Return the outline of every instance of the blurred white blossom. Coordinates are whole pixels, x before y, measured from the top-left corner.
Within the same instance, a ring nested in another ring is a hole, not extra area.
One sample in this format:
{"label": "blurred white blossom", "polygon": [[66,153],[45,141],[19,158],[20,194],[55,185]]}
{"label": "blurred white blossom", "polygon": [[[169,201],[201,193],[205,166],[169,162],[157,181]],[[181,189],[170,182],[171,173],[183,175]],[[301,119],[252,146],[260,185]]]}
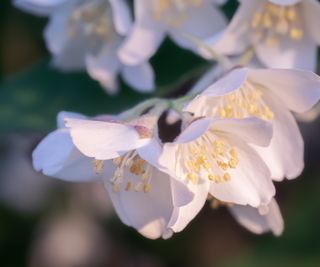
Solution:
{"label": "blurred white blossom", "polygon": [[227,28],[218,36],[209,39],[208,42],[217,53],[221,53],[225,55],[235,55],[243,53],[247,49],[252,48],[261,62],[267,67],[278,68],[297,68],[315,71],[317,59],[317,47],[320,43],[320,28],[314,25],[319,25],[320,21],[320,5],[318,1],[314,0],[239,0],[240,6]]}
{"label": "blurred white blossom", "polygon": [[134,0],[134,8],[135,20],[132,31],[128,35],[124,43],[119,50],[119,57],[124,64],[135,65],[143,63],[155,54],[165,37],[169,36],[175,43],[184,48],[196,51],[196,45],[187,37],[196,37],[202,40],[208,38],[224,28],[226,23],[223,13],[215,6],[226,1],[208,0]]}
{"label": "blurred white blossom", "polygon": [[154,74],[151,65],[146,61],[142,61],[135,66],[128,66],[120,63],[117,55],[117,51],[122,42],[124,37],[131,29],[132,20],[129,8],[125,0],[55,0],[48,1],[42,0],[16,0],[15,4],[19,7],[27,11],[40,15],[49,16],[49,22],[45,30],[44,35],[48,48],[53,55],[53,64],[59,68],[66,71],[75,70],[87,70],[91,77],[96,80],[110,93],[115,93],[118,89],[117,75],[120,73],[126,82],[138,91],[149,92],[154,89]]}

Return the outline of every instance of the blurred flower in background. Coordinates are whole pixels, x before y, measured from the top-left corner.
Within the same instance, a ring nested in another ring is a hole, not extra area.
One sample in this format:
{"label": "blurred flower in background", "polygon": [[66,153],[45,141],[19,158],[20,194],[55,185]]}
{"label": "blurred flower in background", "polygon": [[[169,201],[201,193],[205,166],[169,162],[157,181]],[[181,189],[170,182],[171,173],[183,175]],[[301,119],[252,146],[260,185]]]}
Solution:
{"label": "blurred flower in background", "polygon": [[67,71],[86,69],[93,79],[98,80],[105,89],[110,93],[114,93],[118,91],[117,75],[120,71],[128,84],[140,91],[148,92],[154,90],[154,75],[151,66],[146,62],[142,62],[136,66],[126,66],[120,63],[117,56],[117,50],[122,42],[123,38],[130,30],[132,22],[129,8],[125,0],[116,0],[72,1],[49,1],[19,0],[14,3],[20,8],[36,15],[49,16],[50,20],[44,32],[44,36],[48,48],[53,55],[53,64],[60,69]]}

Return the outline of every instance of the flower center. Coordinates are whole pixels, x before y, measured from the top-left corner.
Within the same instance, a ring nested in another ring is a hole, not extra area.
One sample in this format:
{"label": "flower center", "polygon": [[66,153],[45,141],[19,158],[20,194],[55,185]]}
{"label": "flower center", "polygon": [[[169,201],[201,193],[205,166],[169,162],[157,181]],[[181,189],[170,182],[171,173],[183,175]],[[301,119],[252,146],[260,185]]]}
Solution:
{"label": "flower center", "polygon": [[225,140],[221,138],[211,138],[215,135],[209,131],[208,132],[190,144],[184,145],[182,147],[181,156],[185,158],[183,167],[186,171],[187,175],[187,179],[196,184],[199,180],[200,176],[205,176],[211,181],[217,183],[230,181],[231,177],[228,170],[236,168],[239,162],[237,150],[233,147]]}
{"label": "flower center", "polygon": [[269,46],[274,46],[279,44],[279,39],[282,37],[288,37],[293,40],[297,41],[301,40],[304,34],[301,18],[299,11],[299,3],[291,6],[282,6],[267,2],[264,6],[253,15],[251,22],[251,27],[254,32],[254,37],[255,41],[259,42],[263,42]]}
{"label": "flower center", "polygon": [[121,188],[124,176],[126,172],[128,172],[135,176],[139,178],[139,182],[129,181],[127,182],[124,188],[126,191],[130,191],[133,187],[136,192],[145,191],[143,192],[148,193],[151,189],[150,183],[151,181],[152,166],[149,164],[139,156],[138,156],[136,151],[132,151],[124,155],[124,156],[113,159],[113,164],[117,167],[111,180],[112,185],[115,192],[119,192]]}
{"label": "flower center", "polygon": [[246,81],[239,89],[234,92],[223,97],[218,109],[218,115],[223,118],[244,118],[254,116],[267,121],[272,120],[274,115],[272,111],[264,101],[263,98],[263,92],[257,86],[253,86],[250,82]]}
{"label": "flower center", "polygon": [[157,20],[160,20],[172,27],[179,27],[187,18],[187,16],[185,10],[190,7],[196,8],[201,6],[202,5],[204,0],[154,0],[153,5],[154,18]]}
{"label": "flower center", "polygon": [[90,42],[105,41],[109,40],[112,34],[112,23],[110,19],[110,12],[108,4],[104,2],[98,3],[91,1],[89,3],[83,4],[74,9],[69,19],[69,34],[70,38],[74,38],[80,35],[90,36]]}

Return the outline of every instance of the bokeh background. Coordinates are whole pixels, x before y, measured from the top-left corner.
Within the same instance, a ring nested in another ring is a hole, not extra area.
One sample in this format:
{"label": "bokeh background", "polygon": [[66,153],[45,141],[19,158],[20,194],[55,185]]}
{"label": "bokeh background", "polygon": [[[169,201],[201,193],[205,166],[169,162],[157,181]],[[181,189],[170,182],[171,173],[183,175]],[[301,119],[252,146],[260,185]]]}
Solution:
{"label": "bokeh background", "polygon": [[[138,234],[134,230],[123,225],[115,215],[107,195],[100,184],[75,184],[58,181],[34,172],[31,163],[31,152],[36,145],[47,133],[55,128],[55,116],[61,110],[81,112],[90,115],[101,113],[115,113],[123,110],[152,95],[139,95],[122,83],[120,95],[108,96],[99,85],[84,73],[63,73],[50,67],[50,58],[42,38],[42,31],[46,23],[46,19],[32,16],[15,9],[8,0],[0,0],[0,267],[108,267],[238,267],[263,266],[320,267],[320,121],[316,120],[311,123],[300,123],[306,143],[306,167],[302,176],[295,180],[276,185],[278,190],[277,199],[280,204],[286,224],[284,234],[278,238],[271,235],[256,236],[239,227],[224,207],[214,211],[208,204],[201,212],[195,220],[181,233],[175,235],[169,240],[148,240]],[[210,64],[188,52],[178,48],[168,39],[152,60],[157,76],[157,90],[152,96],[177,96],[187,91],[193,83]],[[222,8],[230,18],[237,7],[236,1],[232,0]]]}

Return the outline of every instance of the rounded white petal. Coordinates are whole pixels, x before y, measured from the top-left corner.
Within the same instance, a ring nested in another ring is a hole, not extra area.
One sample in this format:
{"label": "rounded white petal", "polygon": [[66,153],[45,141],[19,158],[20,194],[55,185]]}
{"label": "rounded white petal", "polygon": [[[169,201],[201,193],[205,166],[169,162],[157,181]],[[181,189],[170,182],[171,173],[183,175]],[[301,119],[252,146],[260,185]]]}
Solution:
{"label": "rounded white petal", "polygon": [[[162,236],[168,238],[168,230],[167,226],[174,208],[171,193],[170,177],[153,167],[152,172],[152,177],[150,181],[150,191],[146,193],[142,191],[137,192],[132,188],[131,190],[127,191],[122,187],[118,193],[114,192],[112,188],[112,184],[108,181],[105,182],[105,186],[120,218],[124,223],[135,228],[143,235],[149,238],[154,239],[158,238]],[[134,185],[142,181],[137,176],[133,175],[129,172],[125,172],[123,182],[124,188],[129,180]]]}
{"label": "rounded white petal", "polygon": [[236,205],[230,208],[230,212],[241,225],[246,228],[250,231],[256,234],[260,234],[271,231],[273,232],[273,234],[278,236],[282,234],[284,226],[283,220],[278,204],[273,198],[268,206],[268,213],[261,215],[257,208],[249,207],[251,206],[246,206]]}
{"label": "rounded white petal", "polygon": [[94,79],[98,81],[105,88],[108,93],[116,93],[118,89],[117,75],[121,68],[121,64],[117,56],[116,51],[120,43],[120,39],[117,39],[107,45],[104,45],[99,53],[95,55],[93,54],[88,54],[86,57],[86,64],[87,70],[90,76]]}
{"label": "rounded white petal", "polygon": [[210,193],[216,198],[221,201],[231,203],[243,205],[249,205],[255,207],[269,203],[275,193],[275,189],[271,179],[270,172],[268,168],[256,152],[241,140],[229,140],[230,144],[238,151],[239,162],[236,168],[227,170],[231,178],[229,181],[218,183],[211,183]]}
{"label": "rounded white petal", "polygon": [[165,30],[163,26],[157,21],[156,21],[152,15],[149,4],[152,4],[151,1],[136,0],[135,3],[135,22],[129,34],[125,40],[118,53],[120,59],[124,64],[131,65],[137,65],[144,62],[148,61],[150,57],[152,57],[157,50],[163,40],[165,36]]}
{"label": "rounded white petal", "polygon": [[300,40],[293,40],[288,37],[284,37],[280,39],[278,45],[270,46],[264,42],[260,42],[255,45],[255,51],[257,56],[262,63],[266,66],[270,68],[295,68],[308,70],[315,71],[316,67],[317,49],[316,43],[312,40],[310,36],[305,36]]}
{"label": "rounded white petal", "polygon": [[188,8],[185,12],[186,19],[182,23],[176,27],[173,27],[169,29],[170,36],[179,46],[196,51],[198,50],[197,45],[192,42],[187,36],[198,38],[196,39],[204,40],[210,37],[223,29],[226,25],[226,19],[222,12],[211,3],[203,3],[201,6]]}
{"label": "rounded white petal", "polygon": [[287,6],[292,5],[294,5],[302,1],[303,0],[268,0],[269,2],[279,5]]}
{"label": "rounded white petal", "polygon": [[205,90],[206,89],[218,79],[221,74],[222,74],[223,70],[221,66],[217,64],[212,67],[196,82],[194,86],[190,89],[189,94],[198,94]]}
{"label": "rounded white petal", "polygon": [[69,40],[69,26],[68,28],[69,19],[75,6],[72,4],[66,4],[58,12],[54,12],[50,18],[48,24],[45,29],[44,35],[47,45],[49,49],[53,54],[57,54],[61,52],[65,47]]}
{"label": "rounded white petal", "polygon": [[[168,170],[168,166],[164,165],[164,166],[160,165],[159,159],[162,153],[162,148],[158,140],[153,138],[147,145],[137,149],[138,155],[143,159],[156,168],[164,173],[173,174],[173,171]],[[193,199],[194,195],[190,191],[186,185],[177,179],[171,177],[170,181],[171,185],[171,192],[174,205],[179,207],[188,204]]]}
{"label": "rounded white petal", "polygon": [[196,184],[189,182],[188,187],[191,192],[193,192],[194,196],[193,200],[189,204],[179,207],[175,207],[175,208],[169,223],[168,226],[170,228],[175,232],[179,232],[183,230],[190,222],[200,211],[204,205],[206,201],[208,194],[210,185],[209,180],[204,180],[200,183]]}
{"label": "rounded white petal", "polygon": [[209,72],[207,78],[206,75],[203,79],[202,85],[201,83],[194,88],[205,86],[207,87],[203,92],[188,103],[184,109],[184,111],[193,113],[197,116],[206,116],[208,112],[210,114],[214,107],[220,99],[219,97],[233,92],[239,89],[244,83],[247,79],[248,73],[248,69],[244,68],[237,68],[227,73],[222,77],[215,82],[214,83],[210,77],[211,73]]}
{"label": "rounded white petal", "polygon": [[71,13],[74,9],[74,1],[72,1],[67,3],[61,8],[51,16],[48,24],[45,29],[44,34],[45,41],[48,48],[53,55],[53,64],[58,67],[64,70],[80,70],[84,68],[85,64],[85,55],[88,48],[87,40],[80,34],[76,35],[74,38],[70,38],[69,19]]}
{"label": "rounded white petal", "polygon": [[291,110],[297,112],[305,112],[310,109],[319,101],[320,97],[320,77],[314,73],[309,71],[298,70],[266,69],[251,69],[249,72],[249,79],[271,90],[274,95],[281,100],[282,104]]}
{"label": "rounded white petal", "polygon": [[57,118],[57,127],[60,128],[65,128],[65,119],[68,118],[85,119],[87,119],[87,116],[84,115],[79,113],[64,111],[62,111],[58,113]]}
{"label": "rounded white petal", "polygon": [[217,119],[213,120],[212,129],[223,132],[226,134],[236,136],[240,138],[244,141],[248,143],[255,144],[261,146],[265,146],[269,145],[272,137],[273,132],[272,128],[272,124],[263,120],[253,117],[248,118],[240,119]]}
{"label": "rounded white petal", "polygon": [[320,5],[318,1],[316,0],[308,0],[303,2],[302,9],[303,15],[303,19],[305,23],[305,29],[308,34],[309,34],[311,39],[318,45],[320,44],[320,28],[314,26],[320,24],[320,15],[319,17],[320,11]]}
{"label": "rounded white petal", "polygon": [[274,114],[273,125],[273,136],[270,145],[267,147],[253,147],[258,152],[270,169],[272,178],[275,180],[280,181],[284,179],[284,177],[291,179],[295,178],[300,175],[304,167],[304,143],[297,124],[293,116],[282,104],[279,100],[271,96],[265,99]]}
{"label": "rounded white petal", "polygon": [[65,129],[60,129],[51,133],[41,141],[41,143],[37,146],[32,155],[34,168],[38,171],[42,171],[45,175],[54,177],[68,181],[81,182],[94,181],[100,179],[100,176],[94,172],[93,161],[82,154],[76,149],[72,142],[70,135],[69,130]]}
{"label": "rounded white petal", "polygon": [[154,91],[155,87],[155,77],[153,69],[151,65],[147,62],[134,66],[129,66],[123,65],[122,70],[122,74],[125,81],[137,91],[147,93]]}
{"label": "rounded white petal", "polygon": [[146,138],[141,139],[134,127],[118,123],[73,119],[66,119],[66,126],[70,128],[70,132],[74,145],[85,155],[100,160],[106,160],[118,157],[131,150],[136,149],[148,143],[151,140]]}
{"label": "rounded white petal", "polygon": [[112,7],[114,24],[117,31],[120,35],[124,35],[127,34],[130,29],[132,25],[132,19],[127,1],[125,0],[109,0],[111,7]]}
{"label": "rounded white petal", "polygon": [[35,15],[43,16],[47,16],[51,14],[62,4],[66,2],[66,0],[14,0],[14,5],[20,8],[25,11],[29,12]]}
{"label": "rounded white petal", "polygon": [[231,21],[226,30],[222,31],[219,35],[214,37],[207,40],[207,44],[210,46],[218,53],[230,55],[233,55],[241,53],[250,45],[250,39],[248,35],[248,27],[250,27],[250,19],[252,15],[263,3],[263,1],[249,0],[251,1],[242,1],[239,7]]}
{"label": "rounded white petal", "polygon": [[[198,138],[204,134],[211,126],[212,120],[211,118],[202,118],[194,121],[187,126],[176,139],[174,143],[181,144],[188,143]],[[168,143],[164,146],[170,146],[171,144],[172,143]]]}

